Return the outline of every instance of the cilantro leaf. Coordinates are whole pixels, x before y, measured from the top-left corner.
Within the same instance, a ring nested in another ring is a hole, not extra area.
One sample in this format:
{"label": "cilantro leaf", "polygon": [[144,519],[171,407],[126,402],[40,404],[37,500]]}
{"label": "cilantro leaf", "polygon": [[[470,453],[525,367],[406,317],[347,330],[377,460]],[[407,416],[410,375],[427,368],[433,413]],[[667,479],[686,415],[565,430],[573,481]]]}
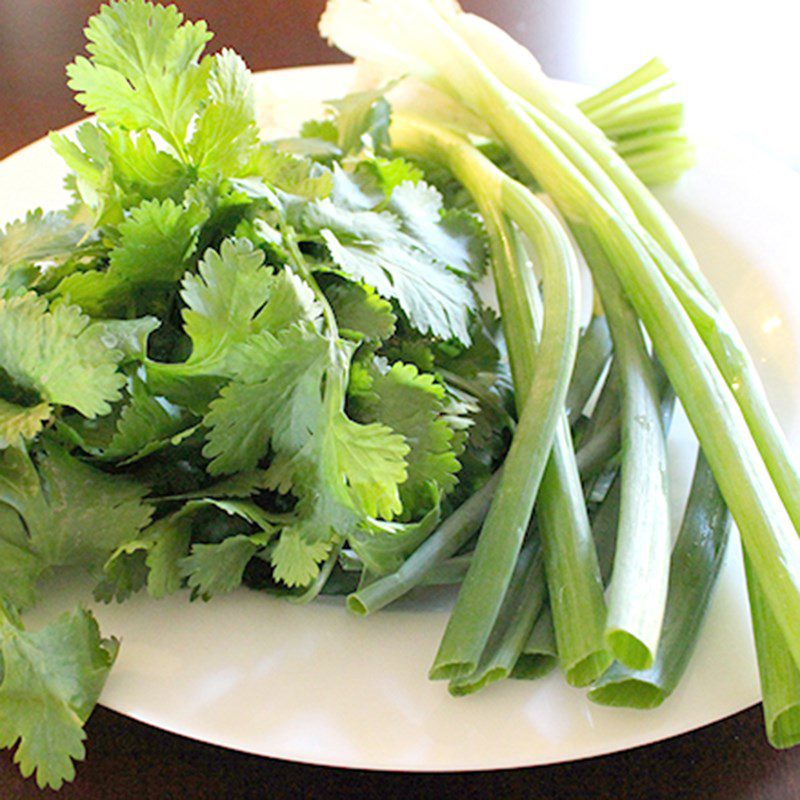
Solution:
{"label": "cilantro leaf", "polygon": [[72,172],[67,179],[67,184],[79,200],[93,211],[95,225],[117,224],[123,219],[123,203],[119,188],[115,183],[113,167],[99,127],[94,124],[87,122],[78,127],[73,141],[63,134],[55,132],[49,133],[49,139],[54,151],[61,157]]}
{"label": "cilantro leaf", "polygon": [[208,86],[209,98],[198,117],[194,133],[188,146],[189,152],[201,178],[213,177],[218,174],[230,177],[238,175],[249,161],[251,152],[258,142],[252,77],[243,60],[232,50],[224,49],[212,58],[212,66]]}
{"label": "cilantro leaf", "polygon": [[331,540],[345,536],[366,516],[390,518],[401,510],[397,488],[406,478],[405,458],[409,449],[402,436],[381,424],[360,424],[350,419],[342,411],[336,411],[322,422],[297,455],[277,457],[267,472],[271,487],[283,492],[291,491],[300,498],[296,510],[298,521],[294,527],[307,542]]}
{"label": "cilantro leaf", "polygon": [[107,475],[81,462],[50,441],[45,447],[35,466],[26,454],[13,449],[4,451],[0,466],[0,499],[15,509],[24,520],[28,533],[28,547],[48,566],[67,566],[100,567],[117,547],[126,542],[136,539],[140,530],[148,524],[153,508],[142,500],[146,491],[144,487],[124,477]]}
{"label": "cilantro leaf", "polygon": [[46,564],[30,547],[26,530],[18,513],[12,507],[0,503],[0,595],[17,608],[24,609],[33,605],[36,599],[35,587],[40,577],[46,569]]}
{"label": "cilantro leaf", "polygon": [[251,182],[235,182],[235,185],[244,186],[257,197],[272,198],[263,192],[264,184],[288,194],[309,199],[321,199],[329,196],[333,188],[333,178],[332,173],[309,159],[279,151],[271,144],[262,142],[253,155],[246,173],[262,180],[261,187]]}
{"label": "cilantro leaf", "polygon": [[151,395],[141,381],[134,380],[130,403],[123,408],[115,432],[104,455],[106,459],[125,459],[127,463],[143,458],[175,440],[181,440],[194,431],[194,420],[186,411],[171,404],[164,398]]}
{"label": "cilantro leaf", "polygon": [[296,528],[288,527],[283,529],[277,543],[270,555],[274,578],[290,587],[301,587],[306,586],[314,580],[319,572],[319,563],[326,559],[332,547],[331,542],[322,540],[314,541],[308,541],[302,537],[301,532]]}
{"label": "cilantro leaf", "polygon": [[44,212],[40,209],[30,212],[22,219],[9,223],[0,234],[0,279],[8,268],[23,262],[38,262],[55,260],[72,256],[75,250],[89,233],[85,225],[78,223],[63,212]]}
{"label": "cilantro leaf", "polygon": [[219,369],[232,343],[240,343],[253,332],[253,320],[257,311],[263,307],[273,291],[275,280],[273,271],[264,267],[264,254],[242,239],[224,241],[219,253],[209,249],[200,263],[197,274],[188,273],[183,279],[181,296],[186,306],[183,312],[185,334],[192,340],[192,352],[185,366],[195,371],[206,372]]}
{"label": "cilantro leaf", "polygon": [[400,488],[402,507],[407,518],[428,507],[431,484],[445,494],[455,486],[460,465],[453,448],[454,434],[445,417],[445,390],[431,375],[418,372],[415,366],[397,362],[387,370],[374,369],[371,390],[361,412],[362,419],[369,422],[380,421],[404,436],[410,447],[406,460],[408,476]]}
{"label": "cilantro leaf", "polygon": [[228,473],[253,468],[266,453],[273,438],[275,448],[295,451],[305,443],[321,412],[321,382],[330,364],[330,341],[307,323],[297,323],[275,334],[265,330],[252,337],[237,350],[234,368],[238,378],[222,390],[219,398],[212,403],[204,422],[209,430],[204,455],[212,460],[208,470],[213,474]]}
{"label": "cilantro leaf", "polygon": [[56,291],[94,316],[101,316],[111,311],[129,307],[138,290],[150,287],[169,287],[175,284],[184,273],[195,249],[199,229],[207,217],[207,210],[193,203],[186,209],[169,199],[164,201],[148,200],[131,211],[129,217],[118,226],[119,242],[110,252],[108,269],[103,272],[93,270],[69,275],[59,285]]}
{"label": "cilantro leaf", "polygon": [[[48,403],[70,406],[89,418],[109,413],[110,403],[118,399],[125,379],[116,369],[122,353],[105,346],[102,329],[96,326],[74,306],[60,304],[49,310],[44,299],[30,293],[9,299],[0,299],[0,367],[22,388],[34,391]],[[40,406],[37,414],[41,417],[44,409]]]}
{"label": "cilantro leaf", "polygon": [[337,318],[340,331],[354,333],[368,340],[377,341],[389,338],[395,331],[396,317],[392,310],[391,304],[366,285],[343,281],[334,283],[326,288],[326,293]]}
{"label": "cilantro leaf", "polygon": [[402,230],[400,220],[391,214],[368,211],[353,211],[334,205],[329,199],[296,204],[286,207],[286,221],[307,235],[319,236],[326,246],[334,262],[346,273],[372,286],[383,296],[397,300],[415,327],[445,339],[455,337],[469,344],[468,324],[469,314],[476,304],[468,285],[434,256],[422,249],[415,239]]}
{"label": "cilantro leaf", "polygon": [[82,727],[96,703],[117,653],[118,643],[114,640],[102,639],[96,622],[91,613],[83,609],[64,614],[39,631],[26,631],[18,620],[0,607],[0,651],[3,667],[0,685],[0,746],[10,748],[18,743],[15,758],[24,777],[29,777],[35,770],[38,787],[58,789],[64,781],[71,781],[75,774],[73,761],[83,759],[85,734]]}
{"label": "cilantro leaf", "polygon": [[104,565],[102,578],[94,590],[93,594],[95,599],[100,602],[109,603],[113,600],[122,602],[143,588],[147,582],[148,571],[146,561],[147,552],[138,540],[120,546]]}
{"label": "cilantro leaf", "polygon": [[191,554],[182,560],[180,566],[182,576],[186,578],[193,596],[199,596],[206,600],[215,595],[231,592],[241,584],[245,568],[252,557],[267,543],[268,535],[262,534],[249,535],[241,534],[224,539],[221,543],[209,544],[196,544],[192,546]]}
{"label": "cilantro leaf", "polygon": [[152,136],[148,131],[133,132],[116,127],[105,129],[99,127],[107,153],[107,161],[112,169],[113,180],[123,191],[127,197],[125,204],[130,205],[132,199],[136,203],[151,199],[180,201],[191,180],[190,170],[171,154],[157,148]]}
{"label": "cilantro leaf", "polygon": [[123,361],[141,362],[146,358],[148,338],[161,324],[158,318],[150,316],[131,319],[115,319],[99,320],[94,324],[100,332],[103,341],[110,348],[120,351],[123,355]]}
{"label": "cilantro leaf", "polygon": [[0,449],[11,447],[20,447],[25,440],[31,440],[42,430],[44,423],[50,419],[52,412],[51,406],[46,403],[41,403],[27,407],[0,399]]}
{"label": "cilantro leaf", "polygon": [[419,247],[423,248],[441,263],[465,275],[479,277],[485,273],[486,252],[480,233],[480,225],[474,217],[462,211],[444,212],[441,194],[433,187],[421,181],[414,183],[406,181],[396,186],[392,193],[387,207],[402,220],[403,227],[414,239]]}
{"label": "cilantro leaf", "polygon": [[364,157],[345,170],[337,163],[333,163],[333,191],[331,197],[336,204],[354,211],[362,211],[373,210],[376,206],[381,205],[391,196],[395,188],[406,182],[415,184],[422,180],[423,174],[416,166],[401,158]]}
{"label": "cilantro leaf", "polygon": [[352,93],[338,100],[328,101],[328,105],[336,111],[335,121],[338,131],[338,144],[341,151],[346,154],[354,150],[358,151],[366,147],[370,151],[376,151],[388,147],[389,141],[390,106],[384,95],[390,86],[379,90],[368,90]]}
{"label": "cilantro leaf", "polygon": [[330,440],[322,446],[333,451],[330,465],[325,457],[322,462],[329,471],[327,480],[342,480],[356,498],[359,506],[367,516],[390,519],[402,511],[398,487],[407,479],[406,457],[410,452],[404,437],[385,425],[377,423],[360,424],[348,418],[343,414],[337,414],[329,428],[328,436]]}
{"label": "cilantro leaf", "polygon": [[100,8],[100,12],[91,18],[85,31],[91,60],[79,56],[67,69],[70,87],[77,92],[76,98],[90,113],[96,113],[101,121],[119,125],[130,130],[152,129],[157,132],[182,155],[189,124],[206,94],[211,61],[207,59],[199,60],[200,54],[211,37],[204,22],[184,23],[183,17],[174,6],[162,6],[139,0],[118,0]]}
{"label": "cilantro leaf", "polygon": [[219,253],[209,249],[200,263],[197,274],[187,273],[183,280],[181,296],[186,306],[183,311],[184,329],[192,343],[192,352],[185,363],[148,363],[148,375],[158,389],[167,394],[175,391],[174,380],[194,376],[225,376],[231,374],[230,358],[235,347],[262,330],[276,332],[298,320],[315,320],[321,312],[309,287],[288,268],[276,276],[272,269],[264,266],[264,254],[245,239],[228,239],[223,242]]}

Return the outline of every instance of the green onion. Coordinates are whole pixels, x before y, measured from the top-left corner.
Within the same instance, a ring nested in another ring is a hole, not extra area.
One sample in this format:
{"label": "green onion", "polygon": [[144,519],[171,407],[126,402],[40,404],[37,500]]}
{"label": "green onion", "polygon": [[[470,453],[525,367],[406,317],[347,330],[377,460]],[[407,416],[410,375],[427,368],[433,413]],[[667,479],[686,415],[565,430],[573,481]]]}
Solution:
{"label": "green onion", "polygon": [[533,540],[523,547],[516,564],[510,587],[505,597],[493,629],[474,672],[470,675],[451,680],[448,689],[455,697],[473,693],[486,686],[510,675],[532,631],[534,623],[542,608],[546,590],[541,552],[537,541]]}
{"label": "green onion", "polygon": [[[557,598],[554,611],[560,656],[568,681],[580,685],[589,683],[605,670],[610,661],[600,634],[604,624],[605,608],[589,523],[584,504],[566,416],[562,414],[556,427],[553,454],[542,479],[538,508],[548,584],[551,597]],[[528,193],[508,178],[462,138],[429,122],[423,123],[396,115],[391,129],[395,146],[419,156],[445,163],[473,196],[483,214],[492,242],[495,279],[518,399],[525,396],[533,386],[533,376],[538,366],[537,342],[541,315],[539,293],[523,249],[506,217],[524,218]],[[584,406],[603,364],[593,369],[588,381],[574,395],[574,400]],[[496,182],[508,190],[498,196],[486,190]],[[597,324],[592,335],[601,338],[603,329]]]}
{"label": "green onion", "polygon": [[785,638],[776,620],[748,558],[745,553],[745,565],[763,700],[763,711],[767,736],[771,746],[782,749],[791,747],[800,743],[800,672],[791,653],[786,647]]}
{"label": "green onion", "polygon": [[653,664],[660,636],[667,594],[671,540],[667,482],[666,443],[660,417],[660,402],[656,380],[638,321],[625,297],[610,265],[589,231],[576,227],[575,234],[589,265],[607,317],[615,349],[615,368],[622,394],[622,448],[620,513],[614,568],[609,589],[609,607],[606,634],[609,646],[616,659],[632,669],[646,669]]}
{"label": "green onion", "polygon": [[[594,315],[580,337],[573,378],[567,394],[566,408],[569,424],[574,424],[580,416],[594,391],[611,356],[612,344],[606,320],[603,315]],[[512,344],[509,349],[515,349]]]}
{"label": "green onion", "polygon": [[532,631],[509,676],[514,679],[533,680],[543,677],[553,670],[558,663],[558,656],[552,614],[549,606],[546,604],[535,623]]}
{"label": "green onion", "polygon": [[456,136],[407,122],[399,125],[396,119],[392,131],[393,141],[403,150],[413,141],[420,156],[419,146],[432,149],[435,155],[442,141],[448,137],[447,153],[458,150],[457,160],[464,168],[459,178],[473,170],[480,178],[476,200],[481,205],[504,209],[534,245],[541,259],[547,302],[535,366],[536,379],[531,381],[497,494],[481,533],[472,564],[461,590],[431,673],[434,678],[456,678],[474,671],[495,621],[507,589],[555,434],[573,367],[578,336],[576,295],[577,269],[569,241],[551,213],[525,188],[509,179],[464,140]]}
{"label": "green onion", "polygon": [[664,623],[664,631],[655,662],[648,670],[633,670],[615,663],[589,693],[590,699],[601,704],[649,709],[661,704],[673,691],[682,677],[697,642],[726,549],[730,527],[730,516],[706,460],[699,452],[689,497],[680,532],[673,551],[669,579],[669,592]]}

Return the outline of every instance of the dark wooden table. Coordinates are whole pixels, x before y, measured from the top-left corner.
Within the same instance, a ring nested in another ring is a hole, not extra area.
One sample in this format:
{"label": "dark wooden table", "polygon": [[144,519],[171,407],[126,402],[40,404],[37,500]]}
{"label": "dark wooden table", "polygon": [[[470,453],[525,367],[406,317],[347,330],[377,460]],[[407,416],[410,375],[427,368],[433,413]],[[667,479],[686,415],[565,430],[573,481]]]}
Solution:
{"label": "dark wooden table", "polygon": [[[800,752],[777,753],[769,748],[762,733],[760,708],[753,708],[719,723],[666,742],[610,756],[560,766],[491,772],[433,775],[353,771],[306,766],[240,754],[164,733],[100,708],[88,723],[88,760],[79,766],[77,781],[59,793],[64,800],[108,800],[114,798],[217,800],[256,798],[320,797],[445,798],[521,797],[631,800],[697,798],[787,800],[800,797]],[[65,85],[64,67],[83,46],[82,26],[100,4],[87,0],[0,0],[0,157],[82,115]],[[191,18],[205,17],[216,34],[213,47],[234,46],[255,69],[343,60],[320,40],[314,27],[324,0],[179,0],[179,7]],[[574,79],[579,56],[569,44],[581,0],[473,0],[465,5],[492,18],[532,48],[551,75]],[[13,800],[42,796],[31,781],[23,781],[6,750],[0,754],[0,799]]]}

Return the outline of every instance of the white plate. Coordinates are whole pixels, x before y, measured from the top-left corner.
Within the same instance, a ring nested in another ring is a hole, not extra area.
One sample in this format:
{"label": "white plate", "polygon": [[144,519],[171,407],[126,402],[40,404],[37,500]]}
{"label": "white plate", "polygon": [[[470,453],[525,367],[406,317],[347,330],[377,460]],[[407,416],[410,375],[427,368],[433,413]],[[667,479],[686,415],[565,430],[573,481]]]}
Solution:
{"label": "white plate", "polygon": [[[104,632],[122,636],[121,653],[101,699],[105,706],[155,726],[210,743],[267,756],[337,766],[402,770],[467,770],[548,764],[622,750],[692,730],[756,703],[759,693],[739,548],[736,542],[731,548],[700,645],[681,687],[660,709],[645,712],[597,707],[555,673],[538,683],[508,681],[468,698],[452,699],[443,684],[427,681],[426,674],[445,624],[451,596],[447,592],[427,594],[366,619],[357,619],[329,599],[301,608],[246,589],[205,603],[189,603],[185,592],[157,603],[141,595],[123,605],[95,608]],[[661,197],[690,240],[708,274],[741,329],[761,369],[774,405],[797,450],[800,401],[800,261],[796,244],[800,214],[800,178],[752,152],[729,144],[700,142],[700,166]],[[345,67],[323,67],[279,71],[260,76],[258,84],[264,122],[290,128],[319,111],[319,101],[345,92],[353,75]],[[35,143],[0,164],[0,219],[10,219],[36,205],[60,205],[62,167],[45,142]],[[60,593],[51,590],[30,621],[46,617],[57,608],[88,597],[85,587],[62,580]],[[692,457],[691,438],[684,426],[676,435],[676,477],[685,484]]]}

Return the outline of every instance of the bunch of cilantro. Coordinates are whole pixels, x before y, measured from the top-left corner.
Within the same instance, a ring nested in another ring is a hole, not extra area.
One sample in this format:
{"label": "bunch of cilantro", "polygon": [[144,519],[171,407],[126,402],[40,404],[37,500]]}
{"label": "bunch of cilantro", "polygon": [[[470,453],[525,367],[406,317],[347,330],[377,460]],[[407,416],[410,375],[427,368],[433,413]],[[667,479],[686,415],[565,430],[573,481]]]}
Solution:
{"label": "bunch of cilantro", "polygon": [[185,587],[204,600],[248,583],[306,601],[339,585],[354,588],[398,567],[453,510],[487,483],[507,444],[510,401],[498,323],[475,294],[485,258],[481,229],[468,211],[448,209],[418,166],[392,157],[388,137],[389,107],[379,92],[353,95],[332,105],[329,119],[307,124],[299,138],[270,144],[259,140],[251,74],[233,51],[203,55],[211,35],[203,22],[185,22],[179,11],[140,0],[118,0],[102,8],[87,24],[88,58],[80,57],[68,68],[69,84],[94,120],[50,141],[69,166],[70,206],[62,211],[30,213],[0,234],[0,746],[14,747],[22,773],[54,789],[74,776],[73,760],[84,758],[83,724],[94,707],[117,651],[117,641],[102,638],[92,613],[81,607],[36,631],[26,630],[20,615],[35,603],[41,582],[61,567],[80,567],[96,578],[95,598],[120,601],[142,589],[157,599]]}

